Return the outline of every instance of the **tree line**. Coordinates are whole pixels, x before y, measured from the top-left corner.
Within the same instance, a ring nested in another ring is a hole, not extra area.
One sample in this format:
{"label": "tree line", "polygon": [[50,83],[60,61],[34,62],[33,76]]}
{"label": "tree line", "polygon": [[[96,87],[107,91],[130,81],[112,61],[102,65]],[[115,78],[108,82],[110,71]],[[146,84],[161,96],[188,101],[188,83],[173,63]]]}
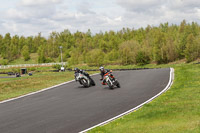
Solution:
{"label": "tree line", "polygon": [[69,64],[87,64],[91,66],[99,66],[105,64],[119,64],[123,65],[134,64],[142,65],[154,62],[158,64],[167,63],[172,62],[177,60],[186,59],[187,63],[193,61],[200,57],[200,26],[196,22],[188,23],[184,20],[178,25],[174,24],[170,25],[167,23],[162,23],[158,26],[151,26],[149,25],[145,28],[134,29],[126,28],[116,32],[114,31],[96,33],[94,36],[89,29],[87,32],[78,32],[72,33],[68,30],[64,30],[63,32],[53,32],[46,38],[42,37],[40,32],[37,36],[31,36],[27,37],[15,35],[12,38],[9,32],[4,36],[0,35],[0,54],[3,63],[7,63],[20,57],[23,56],[26,61],[30,59],[30,53],[38,53],[38,63],[43,63],[54,62],[56,58],[60,58],[60,51],[59,46],[62,46],[63,60],[69,62]]}

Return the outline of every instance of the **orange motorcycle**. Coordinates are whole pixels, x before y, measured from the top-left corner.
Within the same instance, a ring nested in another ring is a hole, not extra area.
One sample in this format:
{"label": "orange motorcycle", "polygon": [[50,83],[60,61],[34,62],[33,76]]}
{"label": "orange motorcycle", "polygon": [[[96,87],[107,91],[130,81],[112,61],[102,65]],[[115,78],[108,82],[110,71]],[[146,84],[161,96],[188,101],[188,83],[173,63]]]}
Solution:
{"label": "orange motorcycle", "polygon": [[104,82],[108,85],[110,89],[114,89],[114,88],[116,85],[119,89],[121,87],[119,81],[115,78],[114,77],[112,74],[112,72],[106,72],[108,73],[104,74],[103,82]]}

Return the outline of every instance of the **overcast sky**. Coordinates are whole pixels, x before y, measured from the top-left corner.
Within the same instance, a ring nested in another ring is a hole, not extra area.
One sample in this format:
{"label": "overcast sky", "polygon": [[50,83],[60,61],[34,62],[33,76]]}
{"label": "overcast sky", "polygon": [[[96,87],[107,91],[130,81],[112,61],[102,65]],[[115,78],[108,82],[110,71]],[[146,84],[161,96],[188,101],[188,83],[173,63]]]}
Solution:
{"label": "overcast sky", "polygon": [[0,0],[0,34],[4,35],[9,32],[11,35],[15,35],[34,36],[41,32],[43,36],[47,37],[53,31],[60,32],[65,29],[69,29],[73,33],[79,31],[86,32],[89,28],[93,34],[98,33],[101,31],[105,32],[111,30],[116,31],[120,30],[124,27],[134,28],[135,29],[149,25],[154,26],[158,26],[160,23],[169,22],[169,24],[179,24],[184,19],[188,22],[194,21],[200,23],[200,0]]}

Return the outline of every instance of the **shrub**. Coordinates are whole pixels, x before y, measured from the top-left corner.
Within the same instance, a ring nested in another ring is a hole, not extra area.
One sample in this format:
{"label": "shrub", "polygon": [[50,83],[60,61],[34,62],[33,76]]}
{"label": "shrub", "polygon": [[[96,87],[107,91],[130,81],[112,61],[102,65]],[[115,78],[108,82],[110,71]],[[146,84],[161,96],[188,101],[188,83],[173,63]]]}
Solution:
{"label": "shrub", "polygon": [[60,70],[62,65],[58,64],[56,64],[52,66],[54,68],[58,70]]}
{"label": "shrub", "polygon": [[48,63],[53,62],[55,61],[51,58],[49,57],[45,59],[45,63]]}
{"label": "shrub", "polygon": [[91,51],[90,51],[87,56],[86,59],[87,60],[87,64],[90,66],[99,66],[103,65],[104,59],[104,53],[99,49],[95,49]]}
{"label": "shrub", "polygon": [[6,59],[4,59],[0,61],[0,64],[3,65],[8,65],[9,61]]}
{"label": "shrub", "polygon": [[136,54],[136,62],[138,65],[142,65],[149,64],[150,60],[149,56],[144,53],[146,52],[140,51]]}
{"label": "shrub", "polygon": [[10,70],[14,73],[20,73],[20,69],[18,68],[13,68]]}
{"label": "shrub", "polygon": [[27,68],[27,71],[36,71],[36,67],[29,67],[31,68]]}

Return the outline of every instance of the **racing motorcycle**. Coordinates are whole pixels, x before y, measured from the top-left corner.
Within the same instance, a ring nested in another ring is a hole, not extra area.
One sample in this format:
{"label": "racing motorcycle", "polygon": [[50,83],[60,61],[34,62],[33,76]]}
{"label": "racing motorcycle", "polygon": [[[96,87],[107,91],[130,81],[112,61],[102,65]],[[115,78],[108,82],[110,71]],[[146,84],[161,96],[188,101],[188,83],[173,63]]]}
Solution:
{"label": "racing motorcycle", "polygon": [[116,85],[119,89],[121,87],[119,81],[116,79],[114,77],[110,72],[108,72],[104,75],[104,79],[102,80],[106,80],[105,81],[109,87],[110,89],[114,89],[114,88]]}
{"label": "racing motorcycle", "polygon": [[79,83],[85,87],[95,86],[95,83],[93,79],[89,78],[83,74],[81,73],[75,73],[75,80],[78,81],[79,81]]}

